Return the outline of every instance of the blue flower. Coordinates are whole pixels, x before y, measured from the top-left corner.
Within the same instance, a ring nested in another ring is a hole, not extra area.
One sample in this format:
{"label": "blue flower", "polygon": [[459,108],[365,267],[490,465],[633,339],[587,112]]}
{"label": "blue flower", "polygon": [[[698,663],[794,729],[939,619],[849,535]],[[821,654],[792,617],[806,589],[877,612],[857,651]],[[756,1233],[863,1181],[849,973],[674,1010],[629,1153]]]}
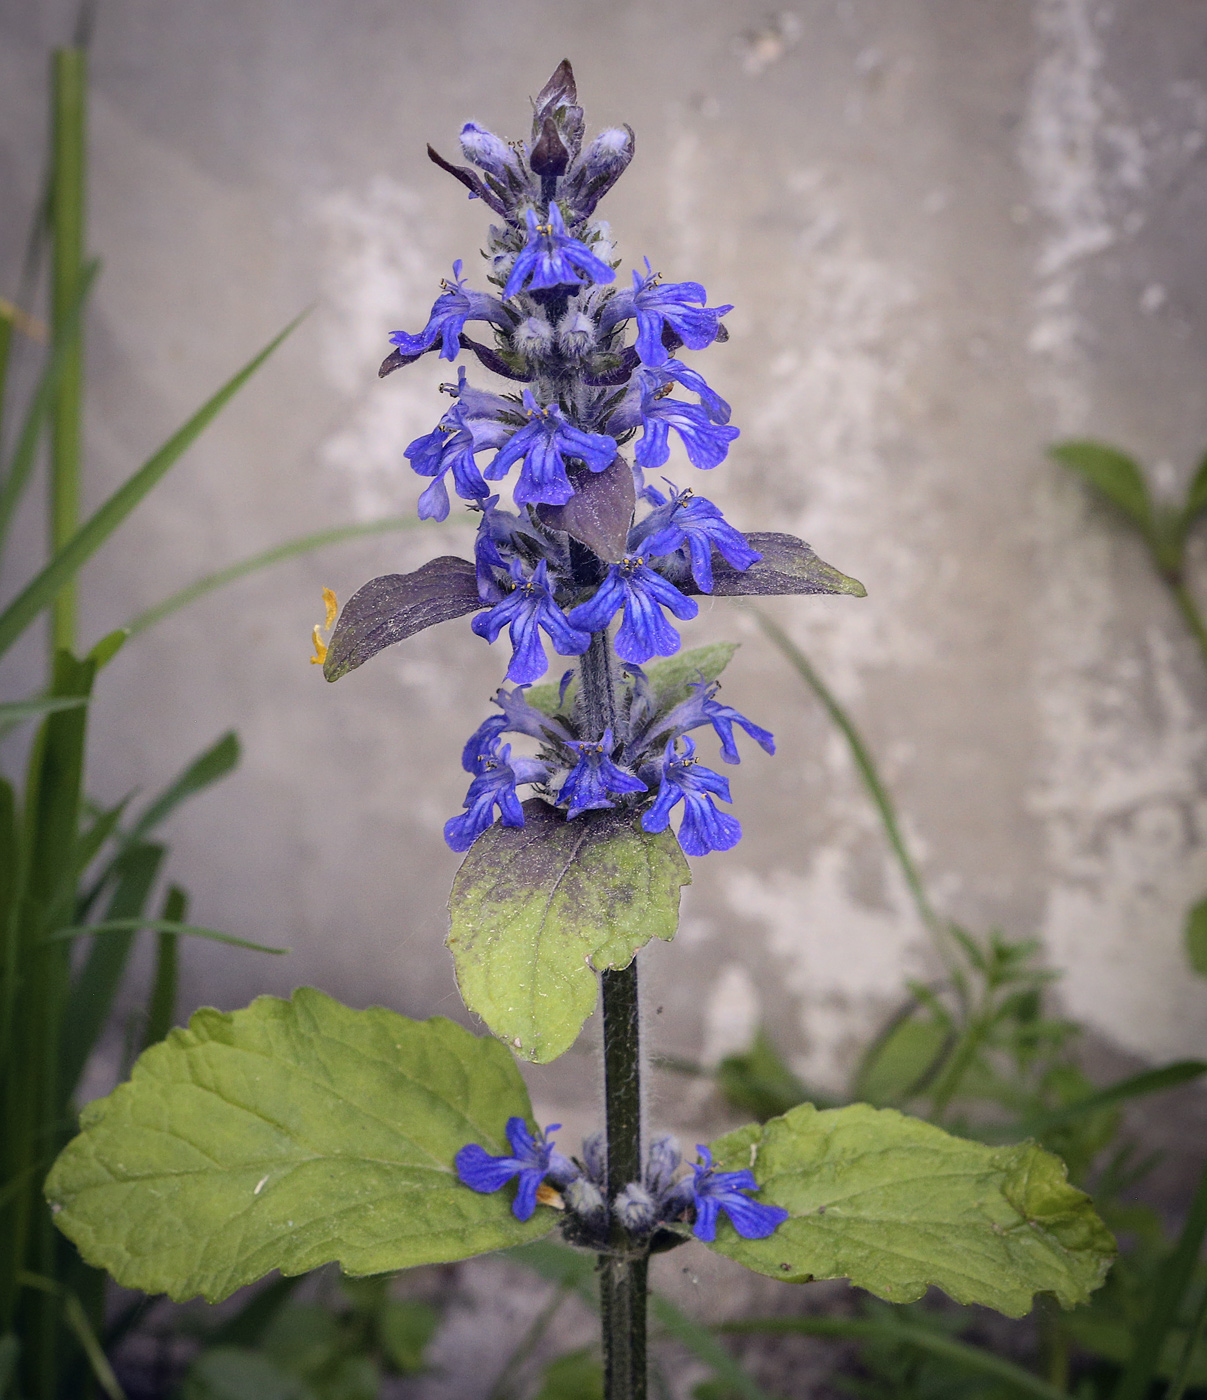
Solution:
{"label": "blue flower", "polygon": [[744,536],[727,522],[718,507],[704,498],[694,497],[692,491],[675,492],[668,501],[655,488],[646,487],[646,498],[655,500],[658,506],[642,524],[637,542],[630,534],[630,548],[644,539],[644,553],[660,558],[687,548],[693,579],[702,592],[711,594],[713,586],[712,549],[716,549],[731,567],[743,572],[762,558],[761,553],[750,548]]}
{"label": "blue flower", "polygon": [[550,203],[547,223],[538,225],[535,213],[530,209],[526,211],[528,238],[525,248],[518,254],[503,291],[503,299],[511,298],[524,289],[532,291],[568,285],[578,288],[584,279],[590,283],[612,283],[615,278],[614,270],[594,254],[586,244],[567,233],[561,212],[556,203]]}
{"label": "blue flower", "polygon": [[503,140],[477,122],[469,121],[464,125],[460,134],[461,149],[467,158],[491,175],[504,187],[523,188],[526,184],[524,168],[514,150]]}
{"label": "blue flower", "polygon": [[604,582],[592,598],[572,610],[568,617],[572,626],[591,632],[604,631],[617,611],[623,607],[624,615],[615,639],[616,654],[623,661],[641,664],[654,655],[670,656],[680,648],[680,637],[662,613],[663,606],[681,620],[691,619],[698,614],[698,605],[648,566],[640,555],[628,555],[610,567]]}
{"label": "blue flower", "polygon": [[732,707],[724,704],[714,698],[718,687],[716,683],[710,683],[702,678],[689,697],[671,710],[650,731],[650,738],[667,731],[677,736],[705,724],[711,724],[722,744],[721,755],[725,762],[737,764],[740,760],[733,733],[734,724],[742,729],[769,754],[775,754],[774,736],[768,731],[755,724]]}
{"label": "blue flower", "polygon": [[499,496],[493,495],[480,502],[482,513],[475,542],[474,552],[476,576],[480,596],[486,604],[503,601],[507,590],[499,584],[507,582],[508,568],[504,553],[510,558],[518,553],[530,557],[551,554],[551,544],[533,529],[527,518],[497,508]]}
{"label": "blue flower", "polygon": [[497,720],[487,720],[470,738],[461,757],[462,766],[475,775],[463,802],[466,810],[444,822],[444,839],[454,851],[467,851],[488,826],[493,825],[496,805],[504,826],[524,826],[524,812],[514,787],[519,783],[542,783],[549,775],[549,766],[534,759],[512,758],[510,742],[498,747]]}
{"label": "blue flower", "polygon": [[714,423],[704,405],[686,403],[669,397],[670,385],[647,395],[641,406],[641,423],[643,434],[634,453],[636,465],[644,469],[662,466],[669,458],[669,431],[672,427],[681,437],[692,465],[705,470],[714,468],[727,456],[730,442],[739,436],[739,430],[731,426]]}
{"label": "blue flower", "polygon": [[548,579],[546,561],[540,561],[530,579],[525,580],[519,560],[513,559],[508,568],[515,586],[506,597],[487,612],[477,614],[470,624],[473,631],[493,644],[504,626],[508,626],[514,653],[505,679],[515,682],[532,682],[546,672],[548,664],[540,637],[540,630],[545,630],[559,655],[582,655],[591,643],[589,634],[576,628],[556,604]]}
{"label": "blue flower", "polygon": [[475,454],[486,447],[497,445],[503,434],[502,425],[491,420],[471,419],[462,403],[455,403],[432,432],[411,442],[404,454],[417,474],[435,479],[419,498],[418,514],[421,519],[433,518],[442,522],[449,514],[449,497],[444,478],[451,469],[457,494],[464,500],[481,500],[491,493],[476,465]]}
{"label": "blue flower", "polygon": [[633,291],[615,297],[605,312],[601,329],[605,331],[622,320],[635,315],[639,326],[635,346],[642,363],[648,366],[663,366],[671,354],[662,341],[666,326],[689,349],[703,349],[716,340],[721,318],[734,308],[728,305],[713,308],[705,306],[707,293],[701,284],[693,282],[660,284],[652,273],[646,259],[647,274],[645,278],[633,271]]}
{"label": "blue flower", "polygon": [[644,392],[656,391],[676,382],[691,392],[698,394],[710,420],[716,424],[728,424],[731,413],[729,404],[708,385],[703,376],[676,358],[671,358],[659,367],[645,366],[638,371],[635,377]]}
{"label": "blue flower", "polygon": [[488,320],[508,330],[513,323],[497,298],[489,294],[466,290],[461,276],[462,260],[453,263],[454,282],[442,281],[442,293],[433,304],[426,327],[416,336],[397,330],[388,338],[406,356],[417,356],[431,349],[439,339],[443,342],[440,357],[451,361],[455,360],[460,349],[459,336],[468,320]]}
{"label": "blue flower", "polygon": [[648,790],[645,783],[614,765],[610,756],[614,747],[613,731],[608,727],[600,740],[593,742],[572,742],[567,746],[578,754],[578,761],[564,781],[558,796],[558,802],[568,802],[567,821],[586,810],[614,807],[614,803],[608,800],[608,795]]}
{"label": "blue flower", "polygon": [[566,458],[581,458],[592,471],[599,472],[609,466],[616,456],[616,442],[611,436],[583,431],[570,423],[557,405],[539,406],[529,390],[524,389],[522,399],[530,422],[513,433],[484,473],[491,481],[503,478],[516,461],[522,461],[520,476],[512,495],[516,504],[565,504],[575,494],[566,473]]}
{"label": "blue flower", "polygon": [[502,824],[511,827],[525,826],[525,818],[516,790],[517,784],[543,781],[548,775],[548,766],[535,760],[518,757],[512,760],[510,745],[499,746],[497,733],[482,735],[492,721],[487,721],[474,737],[483,736],[476,745],[477,752],[471,759],[469,744],[463,756],[463,765],[476,775],[471,783],[463,804],[467,810],[444,823],[444,838],[451,849],[458,852],[467,850],[485,830],[493,824],[495,806],[499,808]]}
{"label": "blue flower", "polygon": [[715,850],[729,850],[741,838],[741,827],[737,819],[718,810],[713,800],[713,794],[728,802],[732,801],[728,780],[723,776],[701,765],[695,757],[695,744],[689,737],[683,736],[687,751],[681,758],[676,754],[676,739],[667,742],[661,764],[659,792],[653,806],[642,816],[642,828],[654,834],[666,830],[672,810],[681,800],[685,805],[678,836],[680,845],[687,854],[701,856]]}
{"label": "blue flower", "polygon": [[547,1176],[558,1187],[566,1186],[579,1174],[572,1162],[554,1149],[549,1137],[561,1124],[553,1124],[535,1137],[528,1130],[522,1118],[513,1116],[507,1121],[506,1134],[514,1155],[493,1156],[478,1144],[469,1144],[459,1150],[455,1158],[456,1171],[463,1184],[481,1193],[493,1193],[518,1176],[518,1189],[511,1211],[519,1221],[528,1221],[536,1209],[538,1188]]}
{"label": "blue flower", "polygon": [[696,1145],[701,1162],[693,1165],[696,1215],[693,1232],[696,1238],[707,1243],[715,1241],[718,1212],[724,1210],[738,1234],[746,1239],[761,1239],[770,1236],[791,1214],[785,1208],[756,1203],[743,1193],[760,1190],[752,1171],[720,1172],[713,1167],[710,1150],[702,1145]]}

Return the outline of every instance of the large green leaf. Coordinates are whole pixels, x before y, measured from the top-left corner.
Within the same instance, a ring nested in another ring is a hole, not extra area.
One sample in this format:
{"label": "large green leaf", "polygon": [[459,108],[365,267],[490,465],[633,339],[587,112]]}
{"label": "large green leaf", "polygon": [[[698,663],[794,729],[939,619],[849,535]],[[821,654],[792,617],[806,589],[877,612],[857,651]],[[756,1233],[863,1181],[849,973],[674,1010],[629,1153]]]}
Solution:
{"label": "large green leaf", "polygon": [[503,1047],[441,1018],[418,1023],[381,1007],[357,1012],[305,987],[287,1001],[263,996],[235,1014],[206,1009],[139,1058],[130,1081],[83,1111],[81,1132],[61,1154],[45,1186],[59,1225],[91,1263],[104,1267],[124,1286],[183,1299],[199,1293],[214,1301],[274,1269],[293,1275],[335,1260],[349,1274],[370,1274],[458,1259],[538,1238],[554,1223],[550,1208],[541,1206],[527,1224],[511,1216],[509,1191],[482,1195],[460,1184],[452,1167],[456,1151],[470,1141],[505,1154],[504,1125],[512,1114],[532,1121],[529,1100],[515,1063]]}
{"label": "large green leaf", "polygon": [[614,810],[586,812],[572,823],[538,798],[524,803],[525,827],[492,826],[473,845],[455,879],[450,900],[451,928],[448,940],[464,1002],[496,1033],[532,1062],[546,1063],[568,1050],[597,1002],[597,971],[628,966],[638,949],[655,936],[670,941],[677,927],[680,886],[690,883],[690,869],[672,833],[651,834],[641,831],[632,813]]}
{"label": "large green leaf", "polygon": [[1035,1292],[1052,1292],[1066,1308],[1081,1302],[1102,1282],[1114,1254],[1114,1242],[1085,1194],[1068,1184],[1061,1160],[1030,1143],[998,1149],[950,1136],[938,1128],[891,1110],[859,1105],[821,1111],[805,1104],[762,1126],[748,1125],[711,1145],[719,1165],[726,1169],[752,1168],[761,1187],[758,1200],[788,1208],[791,1218],[764,1240],[742,1240],[727,1222],[720,1225],[714,1249],[754,1270],[791,1282],[842,1277],[894,1304],[913,1301],[934,1284],[958,1302],[983,1304],[1014,1318],[1028,1312]]}

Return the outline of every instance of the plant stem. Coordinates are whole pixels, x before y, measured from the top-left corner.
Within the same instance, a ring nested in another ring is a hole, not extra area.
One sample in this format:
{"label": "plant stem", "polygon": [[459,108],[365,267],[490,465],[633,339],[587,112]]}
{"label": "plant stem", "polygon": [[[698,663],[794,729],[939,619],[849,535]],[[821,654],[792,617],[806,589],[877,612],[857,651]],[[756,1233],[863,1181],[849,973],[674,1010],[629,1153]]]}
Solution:
{"label": "plant stem", "polygon": [[[601,973],[607,1152],[607,1196],[610,1205],[628,1183],[641,1180],[641,1057],[637,957],[626,967]],[[648,1252],[634,1246],[626,1230],[614,1220],[611,1239],[612,1250],[599,1256],[601,1317],[606,1400],[645,1400],[647,1393],[647,1356],[646,1352]],[[596,737],[616,724],[612,647],[606,632],[593,634],[591,645],[581,662],[580,688],[585,736]]]}
{"label": "plant stem", "polygon": [[1207,665],[1207,626],[1187,585],[1180,578],[1168,582],[1173,596],[1199,647],[1205,665]]}
{"label": "plant stem", "polygon": [[[50,516],[50,555],[55,555],[75,533],[79,520],[81,419],[83,376],[83,331],[73,313],[79,301],[83,264],[85,213],[86,113],[87,64],[84,49],[72,48],[55,51],[52,70],[52,153],[51,219],[52,243],[51,315],[53,343],[65,349],[51,420]],[[75,637],[75,579],[70,579],[61,586],[52,608],[52,648],[73,650]]]}

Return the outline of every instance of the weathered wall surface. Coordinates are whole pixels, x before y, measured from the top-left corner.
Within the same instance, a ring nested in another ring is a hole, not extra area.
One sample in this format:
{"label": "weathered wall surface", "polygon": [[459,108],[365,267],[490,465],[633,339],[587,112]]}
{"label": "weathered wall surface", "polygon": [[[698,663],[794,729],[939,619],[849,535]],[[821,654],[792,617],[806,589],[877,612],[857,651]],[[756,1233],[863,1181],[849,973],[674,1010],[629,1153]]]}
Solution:
{"label": "weathered wall surface", "polygon": [[[1146,461],[1160,490],[1180,489],[1207,440],[1207,313],[1204,278],[1207,10],[1192,0],[817,0],[776,15],[708,0],[524,0],[158,3],[106,0],[95,40],[91,243],[106,265],[90,327],[89,497],[97,501],[225,376],[301,308],[311,317],[87,573],[83,604],[90,638],[211,568],[311,528],[410,510],[418,491],[401,451],[436,420],[443,367],[429,360],[380,384],[374,374],[392,328],[417,329],[454,256],[474,270],[485,213],[423,157],[426,139],[452,156],[465,117],[519,135],[534,91],[564,53],[573,59],[590,123],[634,125],[639,156],[605,207],[629,267],[642,257],[734,304],[730,343],[697,359],[732,405],[743,436],[707,487],[739,526],[792,530],[869,587],[868,599],[777,600],[773,608],[867,730],[942,909],[976,928],[1043,936],[1071,1012],[1141,1057],[1204,1052],[1207,992],[1184,968],[1181,911],[1207,888],[1207,686],[1198,657],[1136,544],[1042,455],[1054,436],[1088,433],[1120,442]],[[332,688],[306,662],[323,583],[345,597],[366,578],[469,546],[459,524],[342,547],[241,584],[146,633],[112,665],[97,705],[93,788],[105,799],[157,785],[228,725],[247,747],[241,772],[174,821],[172,872],[192,890],[197,920],[295,949],[288,961],[191,946],[185,997],[229,1005],[306,980],[360,1004],[382,1000],[413,1014],[461,1013],[442,939],[454,858],[439,833],[464,792],[456,758],[506,663],[457,623],[421,635]],[[809,1077],[834,1084],[871,1025],[932,957],[843,746],[798,681],[734,606],[716,601],[686,630],[690,641],[742,639],[725,697],[777,732],[779,755],[750,754],[732,780],[746,836],[734,852],[697,863],[678,946],[648,956],[663,1047],[712,1056],[741,1043],[764,1017]],[[67,5],[4,3],[0,57],[8,292],[39,180],[45,49],[68,33]],[[543,1095],[567,1098],[590,1081],[583,1054],[537,1077]],[[21,528],[32,559],[40,527],[32,511]]]}

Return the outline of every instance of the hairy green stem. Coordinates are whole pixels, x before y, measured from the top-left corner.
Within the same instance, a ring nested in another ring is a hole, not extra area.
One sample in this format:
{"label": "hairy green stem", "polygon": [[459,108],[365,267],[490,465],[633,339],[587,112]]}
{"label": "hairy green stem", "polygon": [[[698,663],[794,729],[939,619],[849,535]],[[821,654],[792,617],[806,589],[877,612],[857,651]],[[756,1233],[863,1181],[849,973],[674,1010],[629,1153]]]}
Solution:
{"label": "hairy green stem", "polygon": [[[641,1180],[641,1054],[637,957],[627,967],[601,973],[607,1153],[607,1194],[609,1206],[628,1183]],[[606,1400],[645,1400],[647,1393],[647,1330],[648,1252],[635,1247],[619,1221],[612,1222],[612,1251],[599,1256],[601,1317]],[[599,737],[616,721],[612,644],[606,632],[593,634],[591,645],[581,662],[580,689],[584,736]]]}

